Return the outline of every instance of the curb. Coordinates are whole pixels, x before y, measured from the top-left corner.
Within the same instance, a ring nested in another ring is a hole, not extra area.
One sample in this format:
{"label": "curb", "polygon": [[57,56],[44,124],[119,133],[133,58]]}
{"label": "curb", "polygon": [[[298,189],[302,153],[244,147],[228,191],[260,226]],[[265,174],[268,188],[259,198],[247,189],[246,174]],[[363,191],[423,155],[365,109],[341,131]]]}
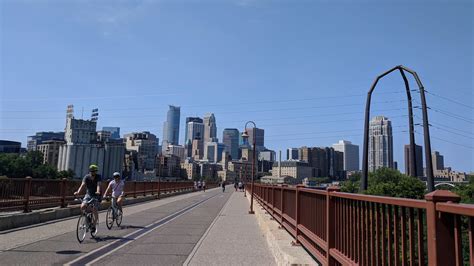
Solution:
{"label": "curb", "polygon": [[[62,208],[59,207],[37,210],[27,213],[17,213],[0,217],[0,232],[21,227],[57,220],[79,215],[80,213],[80,206],[78,204],[73,206]],[[123,205],[130,205],[158,199],[157,194],[134,198],[125,198]],[[173,193],[161,194],[160,199],[194,192],[190,189]],[[105,210],[110,206],[110,202],[102,202],[99,208],[99,212]]]}
{"label": "curb", "polygon": [[[270,249],[278,264],[279,265],[319,265],[307,252],[302,246],[292,246],[291,243],[294,239],[285,229],[279,229],[279,224],[275,221],[270,219],[273,218],[262,209],[260,204],[254,199],[254,206],[255,216],[261,229],[265,236]],[[246,198],[250,201],[250,197]]]}

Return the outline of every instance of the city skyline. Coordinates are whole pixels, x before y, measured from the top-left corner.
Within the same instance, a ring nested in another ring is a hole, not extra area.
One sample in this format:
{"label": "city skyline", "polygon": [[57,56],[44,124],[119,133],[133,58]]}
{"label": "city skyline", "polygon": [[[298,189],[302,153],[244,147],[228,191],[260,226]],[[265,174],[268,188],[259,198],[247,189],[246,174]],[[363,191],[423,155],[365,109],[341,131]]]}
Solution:
{"label": "city skyline", "polygon": [[[276,4],[253,2],[246,6],[232,4],[193,6],[137,1],[137,5],[127,4],[40,4],[25,5],[13,2],[2,2],[2,65],[0,121],[0,139],[20,141],[26,146],[26,137],[41,131],[64,131],[64,107],[71,102],[76,106],[77,118],[81,118],[81,107],[88,113],[97,106],[100,110],[98,125],[121,127],[121,132],[150,131],[160,138],[168,104],[182,107],[181,117],[202,116],[208,112],[214,113],[218,121],[217,132],[227,127],[242,130],[245,122],[251,119],[266,131],[265,145],[276,151],[299,146],[328,146],[342,138],[362,147],[362,124],[365,96],[375,76],[395,65],[404,64],[418,72],[427,90],[432,150],[440,151],[445,157],[445,165],[464,171],[473,171],[472,75],[472,23],[469,11],[473,5],[467,1],[455,1],[450,5],[438,3],[396,6],[389,1],[362,6],[349,5],[343,8],[335,4],[314,5],[304,4],[288,7],[284,3]],[[394,158],[403,170],[403,146],[408,140],[406,103],[400,77],[394,75],[383,81],[374,96],[372,115],[384,115],[393,122]],[[422,129],[416,125],[416,144],[422,145]],[[184,124],[180,123],[179,144],[183,144]],[[415,123],[421,124],[419,108],[415,110]],[[414,106],[419,105],[419,95],[414,93]],[[157,18],[154,10],[163,10]],[[344,24],[336,19],[345,16]],[[445,65],[452,67],[446,74]]]}

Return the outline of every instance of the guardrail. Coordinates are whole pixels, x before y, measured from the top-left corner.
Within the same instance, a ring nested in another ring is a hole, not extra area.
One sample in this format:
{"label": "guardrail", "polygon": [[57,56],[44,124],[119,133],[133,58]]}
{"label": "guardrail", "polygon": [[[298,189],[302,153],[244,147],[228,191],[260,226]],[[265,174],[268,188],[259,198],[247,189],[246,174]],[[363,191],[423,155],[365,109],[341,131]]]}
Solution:
{"label": "guardrail", "polygon": [[[65,207],[69,204],[75,204],[73,194],[80,186],[82,180],[70,180],[64,179],[60,180],[40,179],[33,179],[29,177],[25,178],[16,178],[0,179],[0,212],[22,210],[27,213],[33,209],[37,209],[49,207]],[[151,195],[157,195],[169,193],[186,190],[194,190],[194,183],[191,181],[178,181],[174,182],[160,181],[126,181],[124,189],[126,197],[133,197]],[[102,182],[100,191],[104,192],[109,182]],[[206,185],[210,188],[218,186],[212,182]]]}
{"label": "guardrail", "polygon": [[460,197],[448,191],[440,190],[427,194],[424,200],[419,200],[374,196],[339,192],[339,187],[329,187],[326,191],[301,187],[273,186],[254,184],[255,197],[266,211],[288,231],[295,239],[294,244],[301,244],[320,262],[325,265],[474,265],[474,205],[466,204],[459,204]]}

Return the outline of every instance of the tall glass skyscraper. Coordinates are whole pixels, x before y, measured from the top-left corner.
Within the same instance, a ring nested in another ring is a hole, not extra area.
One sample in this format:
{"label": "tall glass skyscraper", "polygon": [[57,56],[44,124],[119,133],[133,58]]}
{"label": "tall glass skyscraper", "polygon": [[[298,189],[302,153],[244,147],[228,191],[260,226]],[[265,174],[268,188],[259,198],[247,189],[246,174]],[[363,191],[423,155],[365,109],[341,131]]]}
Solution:
{"label": "tall glass skyscraper", "polygon": [[180,113],[180,107],[170,105],[167,114],[167,119],[164,123],[163,131],[163,135],[162,150],[166,150],[167,146],[170,145],[178,145],[179,139],[179,135]]}
{"label": "tall glass skyscraper", "polygon": [[213,142],[217,140],[217,130],[216,121],[215,117],[213,113],[209,113],[204,116],[204,142]]}
{"label": "tall glass skyscraper", "polygon": [[229,152],[230,155],[233,160],[237,160],[238,159],[239,147],[239,137],[240,135],[238,130],[234,128],[227,128],[223,130],[223,137],[222,141],[225,146],[225,151]]}
{"label": "tall glass skyscraper", "polygon": [[[185,136],[184,143],[187,144],[189,139],[192,143],[192,141],[194,138],[194,137],[189,135],[189,124],[190,122],[203,123],[203,119],[199,117],[186,117],[185,132]],[[200,137],[203,138],[204,134],[202,132]]]}

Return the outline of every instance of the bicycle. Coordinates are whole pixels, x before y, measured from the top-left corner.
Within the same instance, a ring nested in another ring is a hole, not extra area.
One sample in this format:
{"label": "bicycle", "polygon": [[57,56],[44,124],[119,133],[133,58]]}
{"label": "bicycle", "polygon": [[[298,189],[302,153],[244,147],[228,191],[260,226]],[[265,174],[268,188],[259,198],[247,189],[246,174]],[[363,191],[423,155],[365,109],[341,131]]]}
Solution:
{"label": "bicycle", "polygon": [[[117,205],[116,199],[115,197],[111,197],[111,203],[108,209],[106,216],[106,225],[109,230],[113,227],[114,221],[119,228],[121,224],[123,217],[123,213],[122,209],[118,206]],[[105,199],[110,200],[110,196]]]}
{"label": "bicycle", "polygon": [[[95,207],[95,202],[98,201],[96,198],[91,198],[90,200],[86,202],[87,206],[85,211],[80,214],[78,221],[76,231],[77,240],[81,243],[84,241],[86,234],[90,231],[92,239],[93,238],[95,238],[97,234],[97,226],[99,222],[99,217],[97,220],[95,230],[90,230],[94,227],[93,218],[93,210]],[[80,199],[75,199],[78,200]]]}

